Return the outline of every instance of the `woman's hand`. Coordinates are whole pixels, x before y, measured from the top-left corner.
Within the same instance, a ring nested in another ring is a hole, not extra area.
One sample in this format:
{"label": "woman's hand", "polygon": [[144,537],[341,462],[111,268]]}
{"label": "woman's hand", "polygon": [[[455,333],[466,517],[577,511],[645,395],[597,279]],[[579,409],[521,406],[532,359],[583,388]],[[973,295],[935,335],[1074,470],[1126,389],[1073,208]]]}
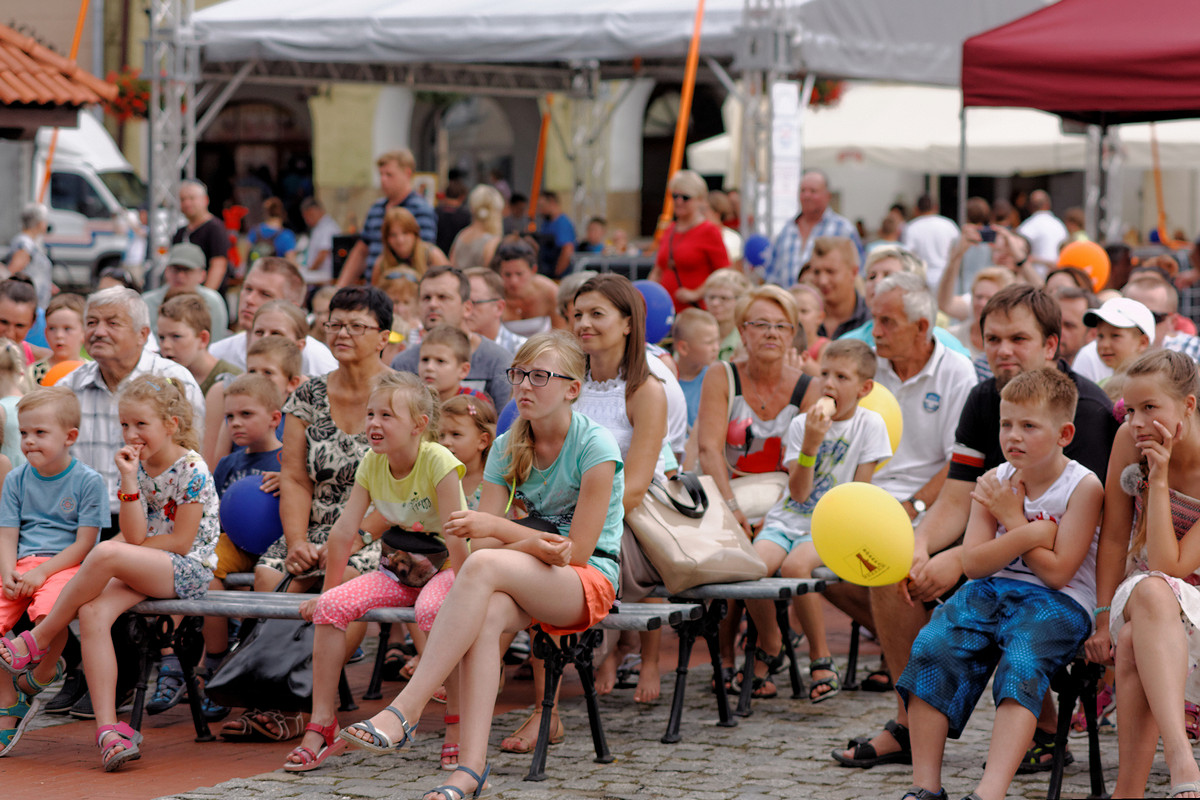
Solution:
{"label": "woman's hand", "polygon": [[537,535],[524,540],[517,545],[518,549],[531,555],[551,566],[564,567],[570,564],[572,549],[572,543],[570,539],[557,534],[538,531]]}
{"label": "woman's hand", "polygon": [[753,530],[744,512],[739,508],[733,511],[733,515],[741,527],[748,540],[753,540]]}
{"label": "woman's hand", "polygon": [[317,596],[306,600],[300,605],[299,610],[300,617],[306,621],[312,621],[320,598]]}
{"label": "woman's hand", "polygon": [[1169,463],[1174,444],[1182,433],[1182,422],[1179,423],[1173,436],[1158,420],[1152,420],[1152,425],[1160,438],[1147,438],[1136,443],[1141,454],[1146,460],[1149,468],[1148,483],[1163,487],[1167,486]]}
{"label": "woman's hand", "polygon": [[498,518],[490,514],[468,510],[460,510],[451,513],[443,533],[447,535],[463,538],[482,538],[491,536]]}
{"label": "woman's hand", "polygon": [[291,574],[296,575],[302,574],[311,570],[319,565],[321,561],[321,554],[317,546],[307,540],[290,547],[284,562],[285,569]]}
{"label": "woman's hand", "polygon": [[136,477],[142,445],[125,445],[115,454],[114,459],[118,471],[122,478],[131,477]]}

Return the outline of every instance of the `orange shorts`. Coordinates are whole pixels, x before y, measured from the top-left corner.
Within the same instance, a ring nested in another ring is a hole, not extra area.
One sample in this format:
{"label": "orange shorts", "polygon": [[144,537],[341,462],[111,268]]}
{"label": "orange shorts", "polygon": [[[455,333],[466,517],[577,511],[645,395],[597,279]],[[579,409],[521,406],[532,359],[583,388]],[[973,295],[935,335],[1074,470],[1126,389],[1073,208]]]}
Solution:
{"label": "orange shorts", "polygon": [[562,628],[534,620],[546,634],[563,635],[585,631],[607,616],[611,609],[616,595],[613,585],[599,570],[590,565],[568,565],[576,572],[582,583],[585,601],[585,616],[575,624]]}
{"label": "orange shorts", "polygon": [[[31,597],[25,597],[10,599],[0,593],[0,633],[9,632],[23,614],[27,612],[31,621],[35,621],[49,613],[62,590],[79,569],[79,564],[50,575]],[[50,560],[48,556],[27,556],[18,560],[15,565],[16,572],[23,574]]]}
{"label": "orange shorts", "polygon": [[241,549],[222,531],[219,536],[215,550],[218,560],[218,565],[214,572],[214,577],[223,581],[229,574],[236,573],[254,572],[259,556]]}

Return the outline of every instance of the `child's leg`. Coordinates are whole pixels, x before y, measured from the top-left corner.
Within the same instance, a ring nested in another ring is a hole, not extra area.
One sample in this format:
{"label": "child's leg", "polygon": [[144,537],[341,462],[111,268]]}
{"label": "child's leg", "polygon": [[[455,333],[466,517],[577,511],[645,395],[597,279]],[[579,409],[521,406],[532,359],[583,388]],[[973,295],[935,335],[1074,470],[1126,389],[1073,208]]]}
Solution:
{"label": "child's leg", "polygon": [[[1160,578],[1149,576],[1135,585],[1125,608],[1127,628],[1131,628],[1132,653],[1124,670],[1118,665],[1119,688],[1117,693],[1119,708],[1124,709],[1127,704],[1121,694],[1132,678],[1140,685],[1163,741],[1163,749],[1173,785],[1200,779],[1200,772],[1186,736],[1183,714],[1184,686],[1188,670],[1187,640],[1179,618],[1180,606],[1170,586]],[[1122,718],[1119,730],[1126,727],[1126,720]],[[1134,722],[1139,718],[1135,710],[1131,715]]]}
{"label": "child's leg", "polygon": [[[337,721],[338,684],[342,668],[347,659],[347,628],[351,622],[370,609],[381,607],[409,607],[415,601],[418,590],[404,586],[379,571],[355,578],[320,595],[314,615],[312,722],[323,727]],[[299,747],[307,747],[314,753],[319,753],[325,741],[317,732],[305,731]],[[291,763],[303,763],[304,757],[294,750],[287,758]]]}
{"label": "child's leg", "polygon": [[942,789],[940,776],[949,725],[948,717],[918,697],[912,695],[908,704],[908,713],[913,764],[913,784],[935,794]]}
{"label": "child's leg", "polygon": [[1003,800],[1021,762],[1036,725],[1037,717],[1014,699],[1004,699],[997,707],[987,761],[982,778],[975,792],[984,800]]}
{"label": "child's leg", "polygon": [[[810,593],[793,598],[793,607],[808,642],[810,661],[831,658],[831,653],[827,642],[824,615],[824,600],[820,593]],[[797,544],[784,561],[781,570],[783,577],[809,579],[814,569],[822,563],[812,542],[808,539]],[[814,700],[837,690],[836,684],[826,683],[812,686],[809,698]],[[835,671],[827,669],[815,669],[811,674],[814,681],[831,680],[836,681],[838,677]]]}
{"label": "child's leg", "polygon": [[[776,620],[774,602],[766,600],[746,600],[746,609],[754,623],[757,631],[757,646],[773,657],[780,652],[782,647],[782,635]],[[772,576],[778,571],[788,555],[788,540],[782,536],[772,536],[770,531],[765,531],[753,542],[754,549],[767,566],[767,575]],[[756,663],[756,677],[765,678],[767,674],[767,664]]]}
{"label": "child's leg", "polygon": [[[78,614],[83,605],[99,597],[114,578],[142,596],[170,598],[175,596],[173,567],[169,556],[163,551],[110,540],[97,544],[85,559],[78,572],[64,588],[52,609],[31,631],[40,647],[44,647],[65,631],[68,625]],[[24,643],[18,640],[10,644],[19,652],[24,652]],[[111,638],[106,632],[103,637],[111,645]],[[7,653],[0,649],[0,658],[7,658]]]}
{"label": "child's leg", "polygon": [[1115,646],[1117,705],[1121,722],[1118,732],[1118,774],[1113,797],[1139,797],[1143,796],[1156,753],[1160,729],[1150,709],[1146,694],[1138,674],[1138,666],[1135,658],[1132,625],[1127,623],[1120,629]]}

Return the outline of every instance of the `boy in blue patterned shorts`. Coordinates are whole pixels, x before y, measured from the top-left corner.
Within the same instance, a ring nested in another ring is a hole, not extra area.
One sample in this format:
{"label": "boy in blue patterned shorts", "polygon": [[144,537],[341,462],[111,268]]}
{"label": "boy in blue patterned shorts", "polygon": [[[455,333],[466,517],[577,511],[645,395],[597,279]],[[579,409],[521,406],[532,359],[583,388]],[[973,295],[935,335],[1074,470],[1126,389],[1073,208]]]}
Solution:
{"label": "boy in blue patterned shorts", "polygon": [[1065,456],[1062,449],[1073,439],[1077,390],[1072,380],[1055,369],[1045,368],[1020,374],[1002,389],[1000,408],[1000,443],[1007,462],[983,476],[976,486],[962,552],[963,571],[970,580],[938,610],[914,642],[912,657],[896,685],[908,708],[913,756],[913,786],[903,797],[919,800],[944,800],[947,796],[941,785],[941,767],[946,737],[959,738],[992,673],[996,715],[986,768],[970,800],[1002,800],[1024,754],[1052,675],[1071,660],[1092,629],[1091,610],[1095,604],[1095,535],[1103,502],[1103,487],[1093,472]]}

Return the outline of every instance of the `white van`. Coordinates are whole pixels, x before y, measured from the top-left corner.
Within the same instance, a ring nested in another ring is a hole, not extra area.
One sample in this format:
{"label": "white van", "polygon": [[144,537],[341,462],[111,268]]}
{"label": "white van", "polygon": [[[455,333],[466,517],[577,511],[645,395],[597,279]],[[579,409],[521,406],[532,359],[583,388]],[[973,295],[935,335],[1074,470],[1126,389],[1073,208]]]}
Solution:
{"label": "white van", "polygon": [[[92,288],[102,268],[121,264],[135,235],[142,233],[137,210],[146,204],[147,189],[101,124],[88,112],[80,112],[78,128],[59,128],[49,185],[43,200],[49,211],[49,230],[44,239],[54,269],[53,280],[61,287]],[[10,193],[0,204],[14,204],[0,212],[0,250],[5,250],[19,229],[20,206],[37,198],[44,175],[54,128],[40,128],[32,149],[32,165],[27,142],[0,142],[9,152],[1,160],[25,175],[23,191]]]}

